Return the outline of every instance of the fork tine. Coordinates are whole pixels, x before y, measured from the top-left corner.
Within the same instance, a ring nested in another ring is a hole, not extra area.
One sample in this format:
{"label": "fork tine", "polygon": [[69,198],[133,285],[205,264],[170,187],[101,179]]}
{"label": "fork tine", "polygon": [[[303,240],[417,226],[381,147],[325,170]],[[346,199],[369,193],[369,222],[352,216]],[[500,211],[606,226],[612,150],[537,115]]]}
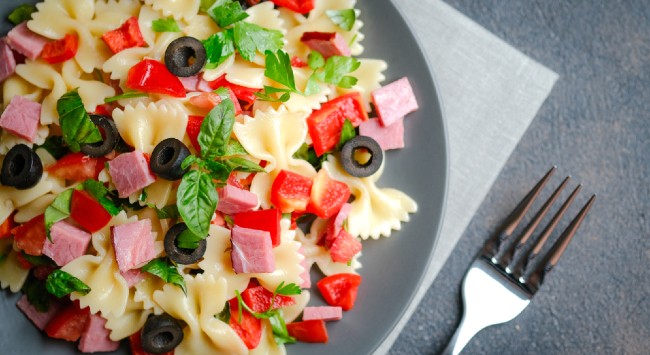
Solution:
{"label": "fork tine", "polygon": [[544,276],[553,269],[570,243],[573,237],[595,201],[596,195],[594,194],[587,202],[554,244],[543,260],[528,277],[525,275],[521,277],[519,281],[535,292],[543,282]]}

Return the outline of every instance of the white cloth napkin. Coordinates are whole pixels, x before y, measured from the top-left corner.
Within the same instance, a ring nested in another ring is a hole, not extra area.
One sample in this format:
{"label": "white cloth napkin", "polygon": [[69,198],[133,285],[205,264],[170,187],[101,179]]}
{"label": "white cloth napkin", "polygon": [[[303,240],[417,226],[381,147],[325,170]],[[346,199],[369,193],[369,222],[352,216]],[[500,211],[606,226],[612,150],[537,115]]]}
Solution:
{"label": "white cloth napkin", "polygon": [[377,354],[387,353],[445,262],[512,152],[548,95],[558,78],[557,74],[523,54],[442,1],[434,0],[394,1],[418,37],[432,69],[439,89],[448,130],[450,162],[448,199],[440,239],[422,285],[404,316],[390,335],[378,349]]}

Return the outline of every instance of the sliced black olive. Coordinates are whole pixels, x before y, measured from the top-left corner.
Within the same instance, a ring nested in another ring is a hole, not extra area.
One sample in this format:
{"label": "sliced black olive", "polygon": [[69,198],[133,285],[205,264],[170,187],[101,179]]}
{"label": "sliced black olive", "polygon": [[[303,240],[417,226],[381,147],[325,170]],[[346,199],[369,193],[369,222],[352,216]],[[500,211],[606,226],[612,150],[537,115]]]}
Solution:
{"label": "sliced black olive", "polygon": [[159,315],[153,315],[149,316],[144,325],[141,334],[141,345],[144,351],[149,353],[158,354],[169,352],[175,349],[183,339],[184,336],[181,323],[176,319],[167,314],[163,314]]}
{"label": "sliced black olive", "polygon": [[90,115],[91,120],[103,133],[103,140],[100,142],[81,145],[80,150],[82,153],[91,157],[100,157],[110,153],[115,149],[120,139],[120,136],[117,128],[113,120],[106,116],[98,115]]}
{"label": "sliced black olive", "polygon": [[[379,144],[372,138],[365,136],[356,136],[345,143],[341,150],[341,158],[344,170],[354,177],[368,177],[378,171],[381,166],[383,159],[383,152]],[[356,154],[365,151],[370,155],[368,160],[364,162],[359,162]]]}
{"label": "sliced black olive", "polygon": [[194,249],[179,248],[177,244],[177,237],[183,232],[188,229],[185,223],[178,223],[169,229],[165,236],[164,243],[164,247],[167,254],[170,259],[179,264],[186,265],[192,264],[198,262],[203,256],[207,247],[207,243],[205,239],[198,242],[198,247]]}
{"label": "sliced black olive", "polygon": [[30,148],[24,144],[19,144],[11,148],[5,157],[0,175],[0,182],[4,185],[14,187],[21,190],[28,189],[36,185],[41,179],[43,172],[43,167],[40,157]]}
{"label": "sliced black olive", "polygon": [[165,52],[165,64],[169,71],[175,75],[181,77],[189,77],[198,74],[202,69],[206,62],[206,51],[201,41],[189,36],[185,36],[172,41]]}
{"label": "sliced black olive", "polygon": [[190,156],[190,152],[186,145],[177,139],[173,138],[167,138],[159,143],[153,150],[150,160],[150,167],[153,173],[167,180],[178,180],[186,173],[188,169],[182,169],[182,164],[186,157]]}

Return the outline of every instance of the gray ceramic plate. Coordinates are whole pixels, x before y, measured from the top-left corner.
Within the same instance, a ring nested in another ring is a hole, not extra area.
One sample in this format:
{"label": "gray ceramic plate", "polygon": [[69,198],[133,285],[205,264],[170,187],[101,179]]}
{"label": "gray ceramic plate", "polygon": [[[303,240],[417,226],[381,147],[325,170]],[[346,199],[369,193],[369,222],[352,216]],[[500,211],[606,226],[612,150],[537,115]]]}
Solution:
{"label": "gray ceramic plate", "polygon": [[[355,308],[344,315],[344,320],[327,324],[330,340],[326,345],[301,344],[288,346],[288,352],[295,354],[371,354],[388,335],[407,308],[419,286],[436,244],[442,218],[446,193],[448,171],[446,134],[438,95],[431,72],[419,46],[407,24],[390,0],[359,0],[358,5],[365,25],[363,31],[366,35],[364,57],[385,59],[389,64],[387,83],[406,75],[410,80],[421,108],[405,120],[406,149],[388,152],[386,171],[380,182],[381,186],[398,188],[415,198],[419,205],[419,212],[398,232],[394,232],[391,238],[365,242],[362,259],[363,267],[360,271],[363,278]],[[0,297],[0,354],[71,354],[77,350],[73,344],[47,339],[14,307],[17,296],[4,291]],[[5,19],[8,13],[24,0],[3,0],[0,4],[0,18]],[[11,24],[3,20],[0,33],[6,33]],[[128,354],[124,345],[119,353]],[[319,302],[317,293],[313,293],[315,301]],[[420,34],[421,38],[426,39],[427,34]]]}

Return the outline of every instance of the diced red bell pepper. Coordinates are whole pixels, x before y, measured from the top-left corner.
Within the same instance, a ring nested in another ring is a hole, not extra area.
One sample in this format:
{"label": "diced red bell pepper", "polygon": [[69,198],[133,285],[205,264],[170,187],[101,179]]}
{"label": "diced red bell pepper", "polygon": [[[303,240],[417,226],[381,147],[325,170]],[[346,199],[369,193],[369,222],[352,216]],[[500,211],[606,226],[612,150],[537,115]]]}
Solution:
{"label": "diced red bell pepper", "polygon": [[267,210],[262,210],[241,212],[234,215],[234,224],[241,227],[265,231],[269,231],[273,247],[280,245],[281,239],[280,227],[281,211],[278,209],[269,209]]}
{"label": "diced red bell pepper", "polygon": [[290,10],[304,15],[309,13],[310,11],[314,9],[314,0],[271,0],[275,5],[279,6],[284,7]]}
{"label": "diced red bell pepper", "polygon": [[323,104],[319,110],[313,112],[307,120],[308,130],[313,143],[316,154],[320,156],[334,148],[339,142],[343,125],[347,118],[355,128],[360,124],[368,119],[368,115],[364,108],[361,96],[358,92],[353,92],[336,98]]}
{"label": "diced red bell pepper", "polygon": [[362,250],[362,245],[360,241],[343,229],[342,229],[331,245],[330,249],[330,253],[331,257],[334,262],[347,263],[357,254]]}
{"label": "diced red bell pepper", "polygon": [[52,175],[65,180],[82,181],[89,179],[97,179],[98,175],[104,168],[104,163],[108,160],[102,157],[98,158],[92,158],[83,154],[83,153],[78,152],[76,153],[71,153],[63,157],[54,164],[45,169]]}
{"label": "diced red bell pepper", "polygon": [[114,54],[128,48],[146,46],[146,43],[142,35],[137,18],[135,17],[131,17],[119,28],[105,33],[102,35],[102,39],[108,46]]}
{"label": "diced red bell pepper", "polygon": [[248,104],[247,107],[248,108],[254,103],[257,97],[255,94],[261,91],[261,88],[250,88],[231,83],[226,80],[226,76],[225,74],[212,81],[208,82],[208,84],[211,88],[215,90],[221,87],[225,87],[230,89],[234,94],[236,98]]}
{"label": "diced red bell pepper", "polygon": [[[261,313],[268,311],[271,307],[273,293],[262,286],[248,287],[244,292],[241,293],[242,298],[246,305],[254,311],[254,312]],[[281,295],[276,295],[273,304],[273,309],[276,309],[294,305],[295,301],[293,297]]]}
{"label": "diced red bell pepper", "polygon": [[237,173],[236,171],[232,171],[229,176],[227,180],[227,184],[238,188],[241,189],[245,189],[245,187],[241,184],[241,180],[238,178]]}
{"label": "diced red bell pepper", "polygon": [[171,73],[166,66],[158,61],[150,59],[144,59],[129,70],[126,83],[127,88],[148,93],[155,93],[168,95],[173,97],[184,98],[186,95],[185,89],[180,79]]}
{"label": "diced red bell pepper", "polygon": [[[154,354],[147,352],[142,349],[141,340],[141,332],[139,331],[129,336],[129,341],[130,345],[131,355],[154,355]],[[160,355],[174,355],[174,350],[167,352],[159,354]]]}
{"label": "diced red bell pepper", "polygon": [[19,226],[14,228],[11,232],[14,236],[15,247],[30,255],[37,256],[42,255],[42,251],[46,238],[45,224],[44,215],[42,214],[35,217]]}
{"label": "diced red bell pepper", "polygon": [[[222,101],[220,96],[214,92],[204,92],[190,98],[189,102],[196,107],[210,110],[216,106]],[[242,109],[239,101],[230,87],[226,87],[229,93],[229,97],[234,105],[235,111],[235,115],[238,115],[242,113]]]}
{"label": "diced red bell pepper", "polygon": [[0,239],[6,238],[12,236],[12,232],[11,234],[12,229],[16,227],[16,223],[14,222],[14,218],[15,212],[12,212],[7,218],[0,226]]}
{"label": "diced red bell pepper", "polygon": [[71,199],[71,212],[70,217],[78,223],[83,228],[92,233],[99,231],[110,222],[111,216],[101,204],[93,198],[90,194],[85,191],[78,190],[74,190]]}
{"label": "diced red bell pepper", "polygon": [[302,342],[317,343],[328,343],[328,335],[325,323],[321,318],[317,320],[312,320],[290,323],[286,325],[289,335]]}
{"label": "diced red bell pepper", "polygon": [[61,63],[73,58],[74,58],[77,53],[78,47],[78,38],[76,35],[66,34],[64,38],[59,40],[50,42],[45,45],[41,54],[41,56],[47,63],[52,64]]}
{"label": "diced red bell pepper", "polygon": [[308,66],[308,63],[296,56],[295,56],[291,58],[291,62],[290,63],[292,67],[299,68],[303,68]]}
{"label": "diced red bell pepper", "polygon": [[271,195],[271,201],[275,207],[284,213],[288,213],[296,211],[305,211],[309,203],[312,184],[313,183],[311,179],[293,172],[282,170],[277,176],[272,184]]}
{"label": "diced red bell pepper", "polygon": [[44,329],[49,337],[71,341],[77,341],[81,336],[89,318],[90,312],[88,307],[80,309],[76,302],[72,302],[57,312],[54,316],[48,323]]}
{"label": "diced red bell pepper", "polygon": [[326,277],[317,282],[317,286],[320,292],[328,304],[334,306],[340,306],[345,312],[353,308],[357,295],[359,286],[362,280],[360,274],[342,273]]}
{"label": "diced red bell pepper", "polygon": [[200,151],[200,146],[198,142],[198,136],[202,124],[204,119],[205,118],[201,116],[197,116],[191,115],[188,118],[188,123],[186,127],[186,133],[192,145],[198,153]]}
{"label": "diced red bell pepper", "polygon": [[239,320],[239,311],[238,302],[236,298],[229,300],[230,314],[230,320],[229,325],[240,337],[246,345],[248,349],[255,349],[259,344],[262,334],[262,326],[261,319],[256,318],[246,310],[242,310],[242,318],[240,323]]}
{"label": "diced red bell pepper", "polygon": [[321,169],[316,176],[313,182],[308,209],[308,211],[314,213],[319,217],[325,219],[329,218],[335,215],[348,200],[350,198],[351,194],[349,187],[345,183],[331,179],[325,169]]}

